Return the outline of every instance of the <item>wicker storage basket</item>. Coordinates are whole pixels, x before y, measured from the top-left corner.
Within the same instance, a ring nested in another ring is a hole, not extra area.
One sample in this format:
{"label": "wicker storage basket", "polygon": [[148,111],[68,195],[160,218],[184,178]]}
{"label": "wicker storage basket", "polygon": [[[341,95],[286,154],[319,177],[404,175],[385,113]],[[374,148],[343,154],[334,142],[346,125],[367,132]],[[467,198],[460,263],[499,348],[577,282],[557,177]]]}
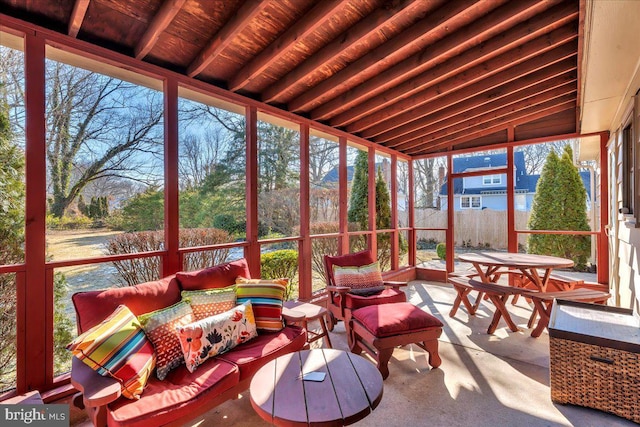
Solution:
{"label": "wicker storage basket", "polygon": [[640,330],[637,325],[638,319],[629,311],[605,306],[557,300],[554,304],[550,325],[550,370],[551,398],[554,402],[562,404],[573,404],[605,411],[640,423],[640,336]]}

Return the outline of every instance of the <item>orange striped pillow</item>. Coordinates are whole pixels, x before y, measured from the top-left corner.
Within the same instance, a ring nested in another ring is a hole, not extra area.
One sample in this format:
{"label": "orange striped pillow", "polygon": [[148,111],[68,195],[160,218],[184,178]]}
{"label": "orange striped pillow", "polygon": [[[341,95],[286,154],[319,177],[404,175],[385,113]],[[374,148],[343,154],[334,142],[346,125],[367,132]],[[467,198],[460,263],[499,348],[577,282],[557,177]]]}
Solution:
{"label": "orange striped pillow", "polygon": [[236,280],[236,300],[237,304],[242,304],[248,301],[251,302],[256,323],[258,329],[270,331],[280,331],[284,326],[282,316],[282,306],[288,283],[288,279],[246,279],[239,276]]}
{"label": "orange striped pillow", "polygon": [[119,305],[113,313],[99,324],[88,330],[72,341],[66,348],[87,365],[103,376],[109,376],[119,381],[122,388],[122,395],[130,399],[139,399],[149,377],[155,366],[156,359],[153,347],[145,335],[138,320],[125,305]]}
{"label": "orange striped pillow", "polygon": [[334,265],[333,268],[334,281],[337,286],[344,286],[356,289],[379,287],[384,285],[378,262],[375,262],[371,264],[362,266],[347,266],[343,267]]}

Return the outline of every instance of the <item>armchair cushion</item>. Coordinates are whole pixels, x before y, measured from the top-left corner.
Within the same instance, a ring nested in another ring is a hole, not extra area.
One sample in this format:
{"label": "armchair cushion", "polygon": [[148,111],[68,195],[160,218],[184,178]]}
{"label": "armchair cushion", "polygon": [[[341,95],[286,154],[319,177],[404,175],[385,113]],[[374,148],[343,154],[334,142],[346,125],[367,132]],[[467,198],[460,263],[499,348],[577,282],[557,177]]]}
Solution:
{"label": "armchair cushion", "polygon": [[177,367],[184,362],[184,357],[176,331],[176,328],[193,322],[194,320],[192,309],[187,302],[182,301],[178,303],[166,308],[141,315],[138,318],[147,336],[152,342],[156,352],[156,375],[159,380],[163,380],[169,371]]}
{"label": "armchair cushion", "polygon": [[251,277],[246,259],[243,258],[235,261],[192,272],[180,272],[176,273],[176,277],[179,282],[183,290],[192,290],[216,288],[222,288],[230,286],[234,284],[237,277],[249,278]]}
{"label": "armchair cushion", "polygon": [[66,346],[76,357],[102,376],[109,376],[119,381],[122,395],[130,399],[139,399],[150,375],[155,367],[156,359],[153,346],[144,333],[138,320],[125,305],[120,305],[113,313],[102,322],[86,331]]}
{"label": "armchair cushion", "polygon": [[226,352],[243,343],[257,336],[256,326],[250,302],[247,302],[230,310],[177,328],[180,344],[183,352],[187,369],[192,372],[207,359]]}
{"label": "armchair cushion", "polygon": [[188,302],[191,306],[195,320],[200,320],[222,313],[232,309],[236,306],[236,295],[235,284],[224,288],[220,288],[186,291],[181,291],[182,300]]}
{"label": "armchair cushion", "polygon": [[367,297],[372,296],[378,294],[384,290],[386,288],[383,286],[376,286],[374,287],[362,288],[350,289],[349,293],[353,295],[361,296],[363,297]]}
{"label": "armchair cushion", "polygon": [[[345,307],[354,310],[371,305],[387,304],[389,303],[406,302],[406,294],[398,289],[389,288],[391,289],[385,289],[378,294],[370,296],[361,296],[348,293],[344,296],[345,300]],[[339,305],[341,303],[340,299],[343,296],[340,296],[337,301]]]}
{"label": "armchair cushion", "polygon": [[359,266],[333,266],[333,277],[336,286],[343,286],[355,289],[378,287],[382,287],[384,283],[381,274],[378,262],[375,262],[370,264]]}

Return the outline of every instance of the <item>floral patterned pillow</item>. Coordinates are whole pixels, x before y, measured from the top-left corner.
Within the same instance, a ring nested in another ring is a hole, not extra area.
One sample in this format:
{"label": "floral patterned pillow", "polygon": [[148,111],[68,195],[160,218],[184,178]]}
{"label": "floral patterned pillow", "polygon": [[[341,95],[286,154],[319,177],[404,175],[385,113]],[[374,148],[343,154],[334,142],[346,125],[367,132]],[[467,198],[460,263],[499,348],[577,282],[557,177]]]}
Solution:
{"label": "floral patterned pillow", "polygon": [[216,315],[185,325],[176,328],[183,353],[187,369],[192,372],[207,359],[226,352],[237,346],[257,336],[256,324],[252,308],[251,302],[249,301],[226,312]]}

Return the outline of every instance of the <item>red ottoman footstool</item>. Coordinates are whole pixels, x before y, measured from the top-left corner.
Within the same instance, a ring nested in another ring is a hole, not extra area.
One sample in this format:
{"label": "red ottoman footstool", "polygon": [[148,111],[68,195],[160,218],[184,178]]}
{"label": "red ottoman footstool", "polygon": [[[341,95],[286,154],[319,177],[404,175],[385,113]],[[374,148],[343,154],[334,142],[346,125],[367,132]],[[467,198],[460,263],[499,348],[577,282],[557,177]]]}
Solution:
{"label": "red ottoman footstool", "polygon": [[387,365],[395,347],[415,343],[428,352],[429,356],[428,361],[433,368],[440,366],[441,360],[438,351],[438,339],[442,332],[442,322],[437,318],[408,302],[401,302],[369,306],[353,311],[350,320],[351,324],[352,338],[351,352],[358,354],[364,351],[376,360],[378,369],[384,378],[388,378],[389,372]]}

